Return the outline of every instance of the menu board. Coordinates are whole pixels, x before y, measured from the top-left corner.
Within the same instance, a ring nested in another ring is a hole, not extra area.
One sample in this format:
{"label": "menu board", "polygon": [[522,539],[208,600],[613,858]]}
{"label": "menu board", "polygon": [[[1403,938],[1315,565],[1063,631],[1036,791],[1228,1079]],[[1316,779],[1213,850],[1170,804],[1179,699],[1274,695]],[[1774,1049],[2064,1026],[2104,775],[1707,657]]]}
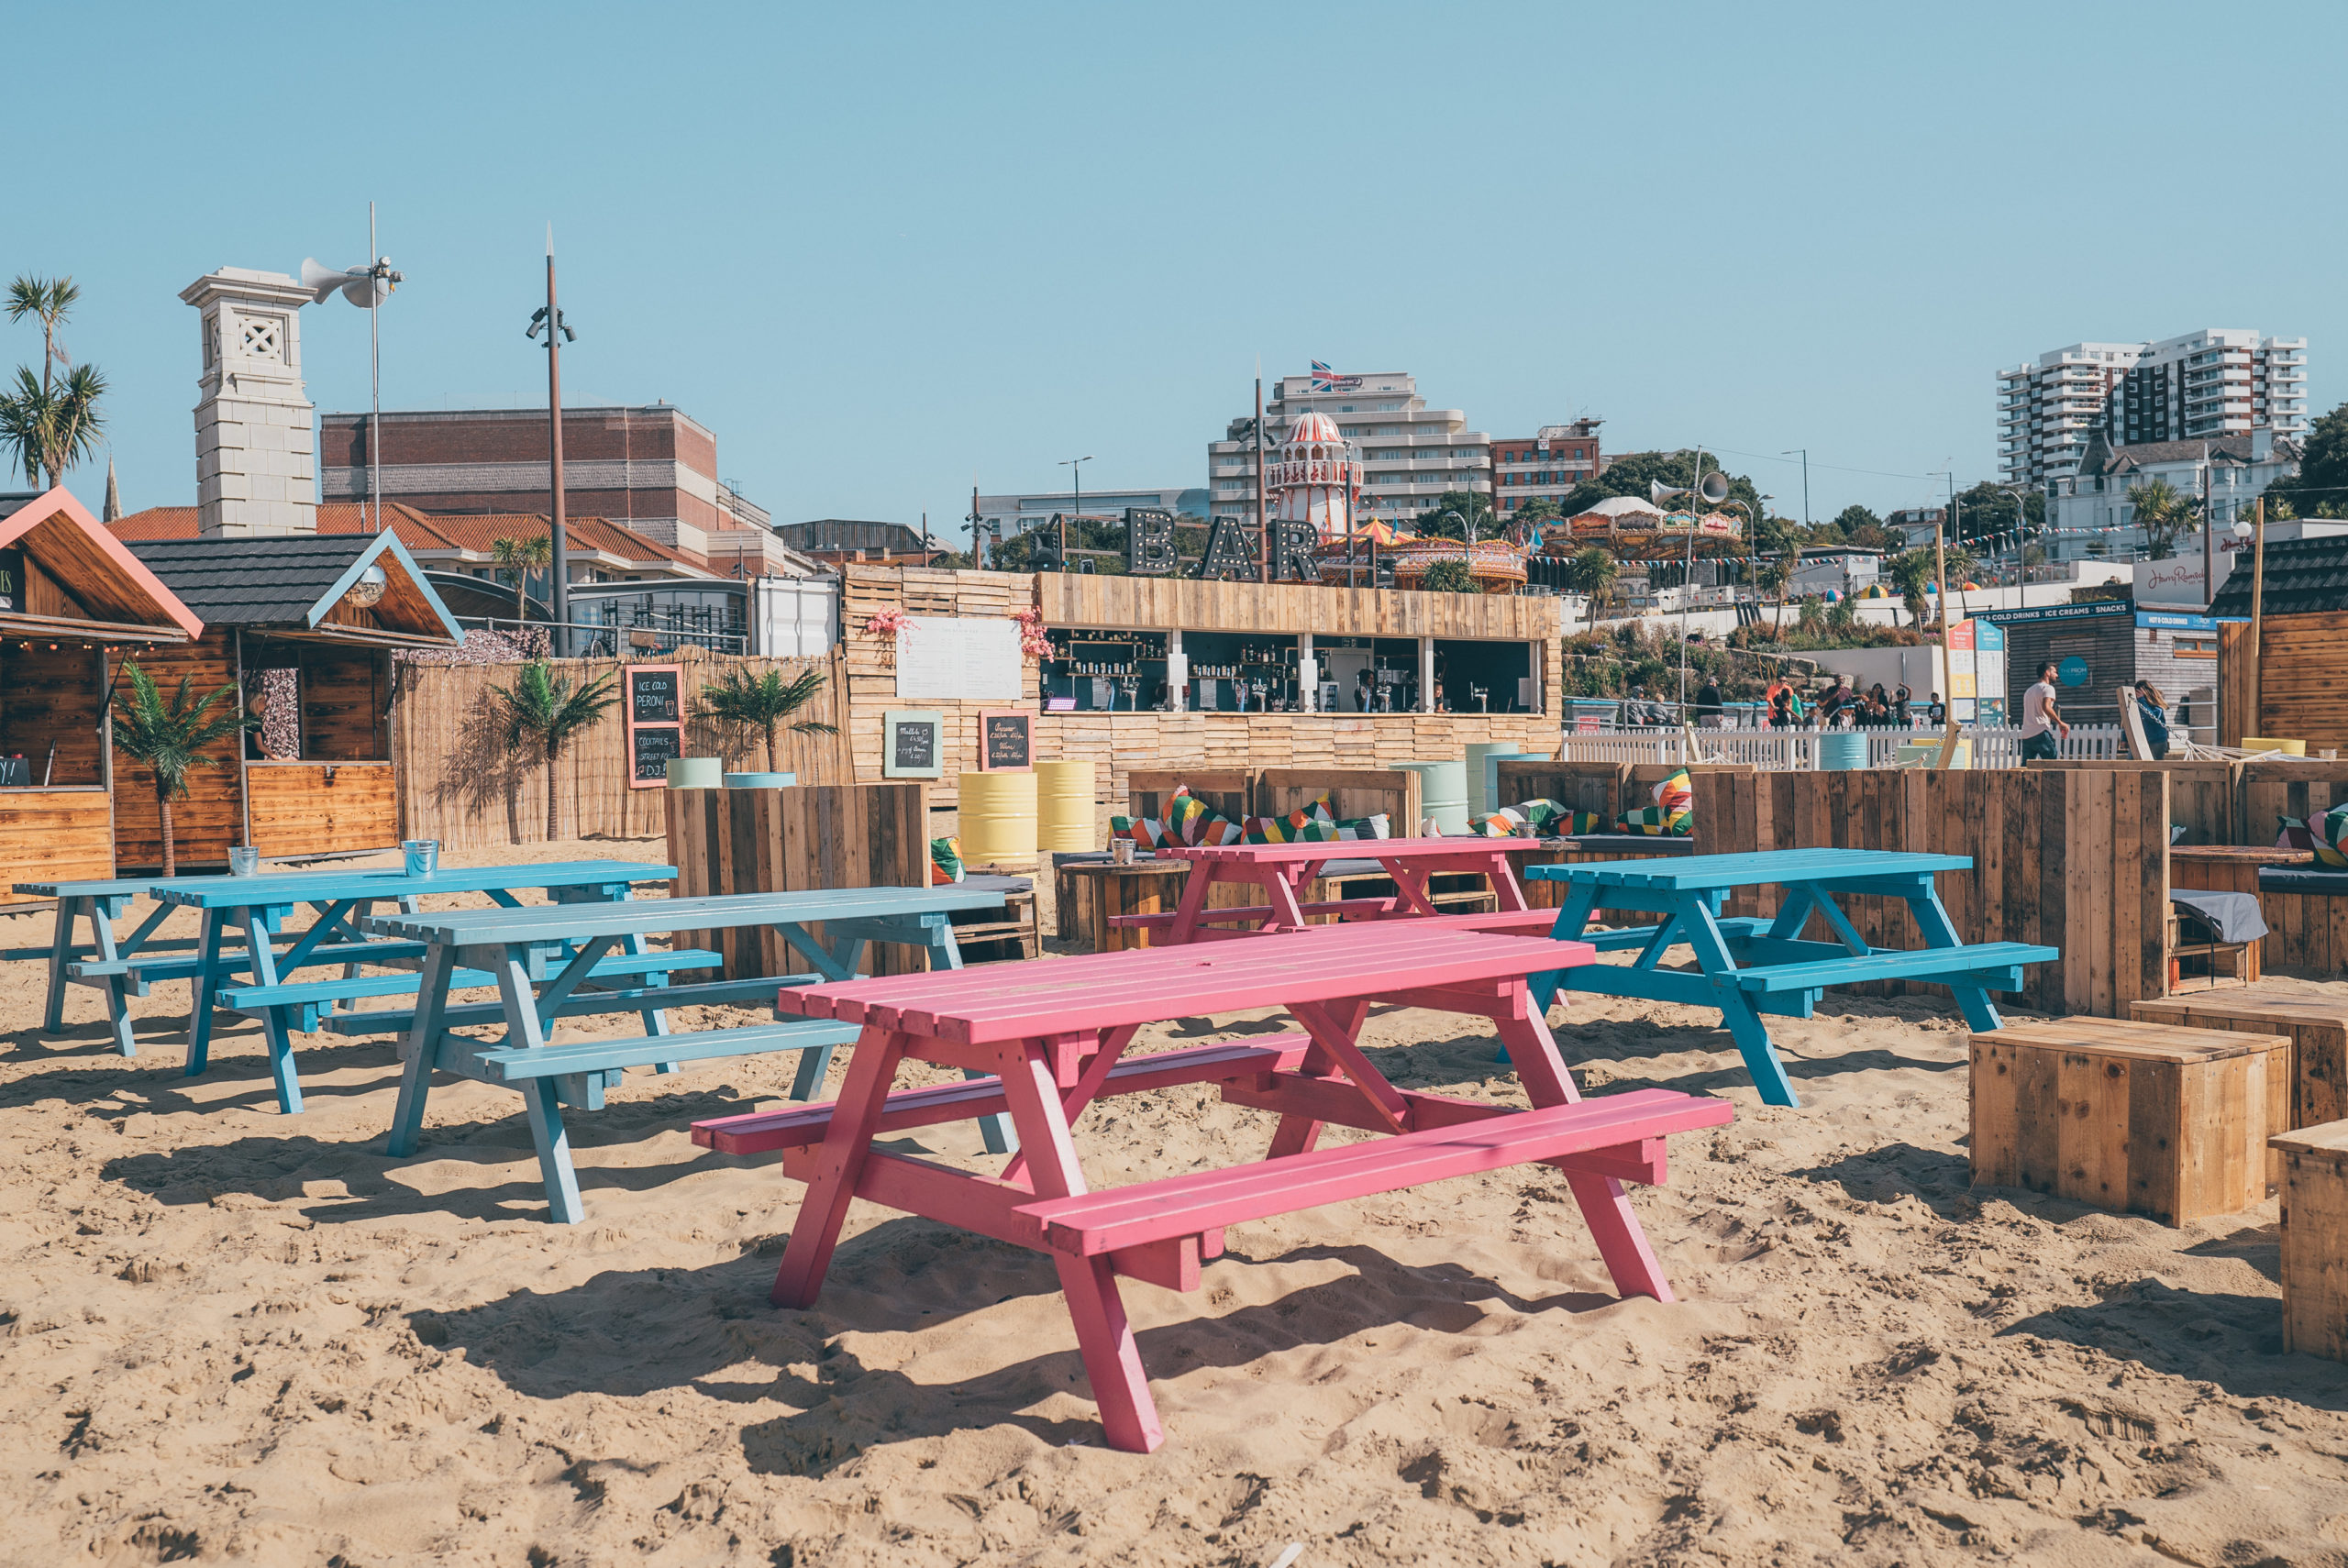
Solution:
{"label": "menu board", "polygon": [[1024,771],[1033,767],[1033,713],[1017,711],[987,711],[980,714],[980,767],[984,771]]}
{"label": "menu board", "polygon": [[624,667],[624,685],[626,696],[626,720],[631,765],[630,788],[666,787],[666,762],[683,755],[682,732],[681,667],[675,665],[634,664]]}
{"label": "menu board", "polygon": [[943,714],[934,711],[889,711],[884,713],[882,770],[884,778],[942,778]]}
{"label": "menu board", "polygon": [[1023,696],[1024,657],[1020,650],[1018,625],[1007,617],[911,617],[898,637],[895,654],[895,695],[902,700],[929,701],[1016,701]]}

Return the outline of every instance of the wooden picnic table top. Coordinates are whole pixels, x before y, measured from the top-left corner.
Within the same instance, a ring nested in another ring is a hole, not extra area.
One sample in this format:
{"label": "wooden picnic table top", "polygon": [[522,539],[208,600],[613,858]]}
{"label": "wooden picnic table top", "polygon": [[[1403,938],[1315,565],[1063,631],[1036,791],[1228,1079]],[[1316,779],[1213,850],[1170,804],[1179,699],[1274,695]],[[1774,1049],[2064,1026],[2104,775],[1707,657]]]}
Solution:
{"label": "wooden picnic table top", "polygon": [[1414,922],[1323,926],[1229,943],[1149,948],[964,970],[841,981],[790,989],[778,998],[778,1010],[974,1044],[1157,1021],[1198,1012],[1226,1013],[1252,1008],[1375,996],[1394,991],[1400,975],[1406,988],[1419,989],[1575,967],[1596,962],[1590,944],[1430,929]]}
{"label": "wooden picnic table top", "polygon": [[1469,835],[1436,837],[1340,840],[1273,844],[1245,844],[1205,846],[1168,846],[1157,852],[1160,859],[1256,864],[1347,859],[1403,860],[1505,854],[1512,848],[1529,849],[1536,846],[1532,841]]}
{"label": "wooden picnic table top", "polygon": [[1002,906],[1005,892],[999,888],[936,885],[837,889],[808,889],[591,904],[559,904],[515,909],[482,909],[373,915],[359,922],[369,933],[467,945],[488,945],[684,930],[726,929],[762,924],[813,923]]}
{"label": "wooden picnic table top", "polygon": [[1843,848],[1800,849],[1692,856],[1669,859],[1555,864],[1530,867],[1524,874],[1531,878],[1670,891],[1705,890],[1773,883],[1822,883],[1966,869],[1974,864],[1969,856]]}
{"label": "wooden picnic table top", "polygon": [[354,899],[386,899],[526,888],[548,889],[670,880],[677,875],[675,867],[613,860],[439,868],[429,876],[412,876],[398,867],[335,872],[266,873],[249,877],[221,876],[155,883],[156,896],[163,901],[203,909],[249,908]]}

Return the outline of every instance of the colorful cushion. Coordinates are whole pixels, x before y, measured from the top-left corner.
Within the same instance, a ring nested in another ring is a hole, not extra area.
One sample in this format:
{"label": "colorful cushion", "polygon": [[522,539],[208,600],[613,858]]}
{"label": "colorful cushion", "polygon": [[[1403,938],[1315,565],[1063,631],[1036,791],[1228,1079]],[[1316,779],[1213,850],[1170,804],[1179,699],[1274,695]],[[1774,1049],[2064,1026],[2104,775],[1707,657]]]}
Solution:
{"label": "colorful cushion", "polygon": [[965,879],[966,868],[959,846],[958,836],[949,836],[930,840],[931,869],[931,881],[933,885],[962,883]]}
{"label": "colorful cushion", "polygon": [[1522,802],[1471,819],[1470,831],[1490,837],[1515,836],[1520,828],[1529,825],[1537,835],[1554,832],[1560,823],[1572,815],[1555,801],[1543,798]]}
{"label": "colorful cushion", "polygon": [[1166,826],[1184,846],[1216,846],[1242,842],[1242,829],[1202,801],[1189,793],[1186,786],[1179,787],[1167,804]]}
{"label": "colorful cushion", "polygon": [[1385,813],[1379,813],[1365,818],[1338,820],[1335,824],[1339,840],[1383,839],[1391,836],[1389,816]]}
{"label": "colorful cushion", "polygon": [[1573,812],[1560,821],[1561,831],[1567,835],[1580,835],[1609,833],[1612,826],[1612,820],[1599,812]]}
{"label": "colorful cushion", "polygon": [[2322,817],[2309,820],[2305,824],[2311,839],[2318,864],[2329,868],[2348,868],[2348,802],[2332,808]]}
{"label": "colorful cushion", "polygon": [[1139,849],[1153,852],[1179,842],[1161,820],[1113,814],[1111,819],[1112,839],[1130,838]]}
{"label": "colorful cushion", "polygon": [[1243,826],[1244,842],[1257,845],[1333,840],[1338,836],[1326,792],[1283,816],[1246,817]]}
{"label": "colorful cushion", "polygon": [[1656,804],[1627,812],[1616,820],[1615,831],[1625,834],[1656,836],[1688,836],[1692,831],[1692,784],[1684,767],[1659,782],[1652,791]]}

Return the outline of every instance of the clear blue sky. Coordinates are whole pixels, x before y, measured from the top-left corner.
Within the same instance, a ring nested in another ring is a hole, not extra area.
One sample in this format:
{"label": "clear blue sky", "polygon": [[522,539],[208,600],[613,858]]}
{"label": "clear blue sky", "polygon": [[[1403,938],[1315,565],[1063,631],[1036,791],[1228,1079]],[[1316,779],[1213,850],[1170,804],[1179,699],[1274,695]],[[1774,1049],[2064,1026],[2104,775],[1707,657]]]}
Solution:
{"label": "clear blue sky", "polygon": [[[2348,394],[2340,265],[2348,239],[2335,165],[2348,111],[2318,63],[2348,56],[2348,13],[2333,6],[2036,5],[2004,6],[655,6],[637,5],[32,8],[12,23],[7,112],[15,172],[0,271],[74,274],[85,292],[68,345],[104,369],[126,505],[192,503],[196,318],[176,292],[213,267],[361,261],[370,197],[406,284],[383,312],[386,407],[544,406],[543,354],[524,339],[551,218],[577,344],[564,360],[570,402],[673,402],[717,433],[723,470],[781,521],[837,514],[954,525],[970,491],[1063,488],[1058,458],[1093,453],[1087,486],[1202,484],[1205,443],[1246,405],[1253,370],[1408,370],[1428,399],[1501,436],[1589,412],[1611,450],[1704,443],[1742,455],[1810,447],[1812,513],[1924,501],[1952,463],[1961,484],[1993,473],[1992,371],[2061,344],[2237,326],[2309,338],[2311,413]],[[365,315],[337,299],[305,311],[305,373],[322,411],[366,406]],[[1731,455],[1792,513],[1801,502],[1791,463]],[[0,367],[38,360],[37,337],[0,323]],[[103,463],[69,480],[94,503]]]}

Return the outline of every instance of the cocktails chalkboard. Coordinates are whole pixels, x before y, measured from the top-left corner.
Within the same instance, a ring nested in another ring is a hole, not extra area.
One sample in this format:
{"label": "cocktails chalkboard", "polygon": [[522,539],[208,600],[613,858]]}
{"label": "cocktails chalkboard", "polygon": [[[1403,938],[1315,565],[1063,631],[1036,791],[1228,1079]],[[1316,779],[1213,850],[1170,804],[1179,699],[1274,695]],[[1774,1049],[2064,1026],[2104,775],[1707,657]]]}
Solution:
{"label": "cocktails chalkboard", "polygon": [[986,711],[980,714],[980,767],[984,771],[1029,770],[1033,766],[1033,713],[1016,711]]}
{"label": "cocktails chalkboard", "polygon": [[884,778],[941,778],[943,770],[943,715],[936,711],[889,711],[884,713],[882,769]]}
{"label": "cocktails chalkboard", "polygon": [[632,665],[627,668],[630,722],[637,724],[673,724],[681,723],[680,695],[681,668],[673,665]]}
{"label": "cocktails chalkboard", "polygon": [[666,766],[668,761],[682,755],[681,728],[674,726],[647,726],[631,733],[632,785],[647,787],[666,782]]}

